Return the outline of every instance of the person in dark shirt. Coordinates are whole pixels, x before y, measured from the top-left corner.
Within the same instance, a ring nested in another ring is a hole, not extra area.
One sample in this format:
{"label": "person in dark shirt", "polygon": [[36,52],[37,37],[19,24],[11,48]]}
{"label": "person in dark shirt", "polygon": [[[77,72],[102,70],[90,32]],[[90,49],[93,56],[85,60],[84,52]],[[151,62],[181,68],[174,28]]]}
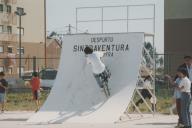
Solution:
{"label": "person in dark shirt", "polygon": [[0,72],[0,100],[1,108],[1,112],[4,112],[5,102],[6,92],[7,86],[8,88],[8,83],[7,82],[4,78],[5,75],[4,72]]}

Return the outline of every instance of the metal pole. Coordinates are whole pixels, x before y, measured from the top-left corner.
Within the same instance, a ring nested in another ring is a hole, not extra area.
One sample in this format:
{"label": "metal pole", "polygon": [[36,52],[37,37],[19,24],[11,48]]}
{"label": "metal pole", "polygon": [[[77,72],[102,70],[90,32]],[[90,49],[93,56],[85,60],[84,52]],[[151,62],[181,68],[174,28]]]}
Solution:
{"label": "metal pole", "polygon": [[77,12],[78,14],[78,9],[76,7],[76,34],[78,31],[78,15]]}
{"label": "metal pole", "polygon": [[19,78],[21,78],[21,15],[19,15]]}
{"label": "metal pole", "polygon": [[33,56],[33,72],[36,72],[36,56]]}
{"label": "metal pole", "polygon": [[21,16],[23,16],[27,14],[25,13],[23,8],[17,7],[17,11],[15,11],[15,14],[19,16],[19,78],[21,78],[21,58],[22,60],[21,55],[21,28],[22,30],[21,25]]}
{"label": "metal pole", "polygon": [[[154,86],[153,93],[155,97],[156,95],[156,80],[155,82],[156,78],[156,57],[155,53],[156,55],[155,44],[155,37],[156,39],[155,34],[155,30],[156,32],[155,27],[156,13],[155,15],[156,11],[155,4],[154,5],[154,15],[153,19],[154,17],[153,23],[154,21],[153,26],[154,24],[153,29],[153,35],[154,33],[153,40],[153,52],[154,66],[153,64],[154,68]],[[153,112],[156,113],[157,109],[156,111],[155,105],[154,108]]]}
{"label": "metal pole", "polygon": [[101,9],[102,16],[101,14],[101,30],[103,34],[103,23],[104,25],[103,21],[104,23],[103,14],[103,6]]}
{"label": "metal pole", "polygon": [[46,69],[47,65],[47,56],[46,43],[47,34],[46,31],[46,0],[44,0],[44,38],[45,42],[44,47],[44,51],[45,61],[44,59],[45,63],[44,61],[45,67]]}
{"label": "metal pole", "polygon": [[127,6],[127,32],[129,32],[128,27],[129,29],[129,6]]}

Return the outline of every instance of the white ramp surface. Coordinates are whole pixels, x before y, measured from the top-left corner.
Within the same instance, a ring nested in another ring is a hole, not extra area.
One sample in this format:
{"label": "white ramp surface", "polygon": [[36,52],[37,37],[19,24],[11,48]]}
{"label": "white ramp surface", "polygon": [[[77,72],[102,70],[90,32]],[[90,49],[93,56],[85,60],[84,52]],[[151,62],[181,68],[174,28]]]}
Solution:
{"label": "white ramp surface", "polygon": [[[63,46],[60,63],[56,80],[50,94],[41,109],[28,120],[28,122],[33,123],[61,123],[65,122],[80,123],[113,123],[118,120],[125,110],[130,101],[134,91],[136,84],[139,72],[139,68],[141,61],[143,42],[144,44],[144,33],[123,33],[119,34],[94,34],[72,35],[65,35],[63,42]],[[85,56],[83,50],[86,45],[92,46],[94,50],[105,51],[105,55],[102,59],[105,64],[110,70],[112,75],[109,81],[109,85],[111,96],[107,99],[97,84],[95,79],[92,73],[91,65],[85,63]]]}

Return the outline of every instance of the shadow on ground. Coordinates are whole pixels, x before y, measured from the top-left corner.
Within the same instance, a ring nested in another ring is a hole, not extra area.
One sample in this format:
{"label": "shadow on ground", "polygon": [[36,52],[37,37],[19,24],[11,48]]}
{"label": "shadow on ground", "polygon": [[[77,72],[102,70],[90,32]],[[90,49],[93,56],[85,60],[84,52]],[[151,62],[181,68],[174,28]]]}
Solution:
{"label": "shadow on ground", "polygon": [[22,119],[14,118],[8,118],[6,119],[0,119],[0,121],[27,121],[29,119],[25,118],[20,118]]}
{"label": "shadow on ground", "polygon": [[177,123],[168,123],[162,122],[164,123],[159,122],[155,123],[156,122],[152,123],[148,123],[136,124],[137,125],[175,125]]}

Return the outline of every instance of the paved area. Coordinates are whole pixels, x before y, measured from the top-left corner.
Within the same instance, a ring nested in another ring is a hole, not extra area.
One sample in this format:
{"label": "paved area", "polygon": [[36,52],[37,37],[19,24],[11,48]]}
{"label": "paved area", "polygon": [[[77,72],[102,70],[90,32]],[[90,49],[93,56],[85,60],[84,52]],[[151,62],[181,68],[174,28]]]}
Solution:
{"label": "paved area", "polygon": [[36,124],[27,124],[26,121],[34,112],[25,112],[21,111],[23,112],[7,112],[0,114],[0,128],[173,128],[176,124],[177,120],[177,116],[173,115],[163,115],[157,114],[153,116],[153,115],[146,114],[141,117],[140,115],[134,114],[129,115],[129,118],[125,116],[121,117],[122,121],[118,122],[117,122],[114,124],[73,124],[69,123],[59,124]]}

